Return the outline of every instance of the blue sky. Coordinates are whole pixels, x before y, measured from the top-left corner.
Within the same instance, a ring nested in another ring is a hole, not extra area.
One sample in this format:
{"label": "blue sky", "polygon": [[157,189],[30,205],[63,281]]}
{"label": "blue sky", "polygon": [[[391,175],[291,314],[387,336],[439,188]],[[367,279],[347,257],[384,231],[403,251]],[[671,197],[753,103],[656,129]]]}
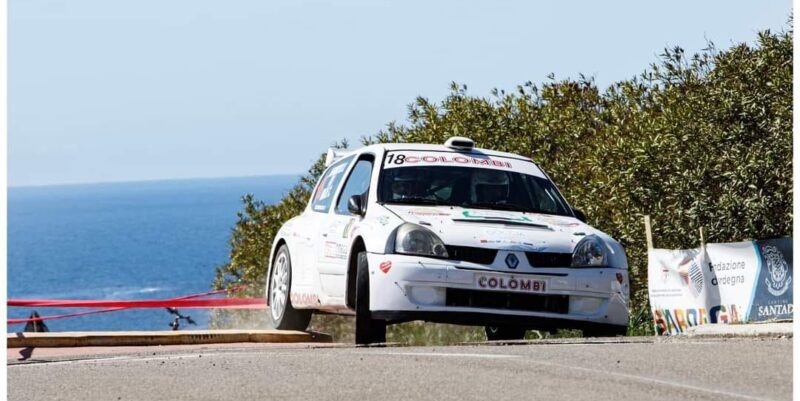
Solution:
{"label": "blue sky", "polygon": [[83,0],[9,0],[8,66],[9,144],[8,171],[10,186],[202,177],[217,177],[300,173],[335,140],[345,137],[355,143],[361,136],[374,134],[392,120],[404,121],[408,103],[419,95],[438,100],[446,96],[450,81],[468,84],[471,95],[487,95],[493,87],[511,89],[525,81],[542,82],[550,72],[561,78],[592,74],[601,86],[639,74],[665,46],[679,45],[691,52],[701,50],[709,39],[723,49],[741,41],[753,42],[759,29],[783,30],[792,8],[791,1],[674,1],[657,3],[636,1],[482,2],[448,1],[254,1],[143,0],[129,1]]}

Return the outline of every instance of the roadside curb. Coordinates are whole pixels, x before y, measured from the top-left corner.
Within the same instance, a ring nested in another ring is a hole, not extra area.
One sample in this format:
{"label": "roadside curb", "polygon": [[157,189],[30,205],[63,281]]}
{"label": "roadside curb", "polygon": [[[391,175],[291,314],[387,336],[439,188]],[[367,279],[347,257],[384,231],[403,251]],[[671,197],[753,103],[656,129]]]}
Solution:
{"label": "roadside curb", "polygon": [[740,324],[709,324],[696,326],[688,328],[686,332],[686,336],[703,337],[782,337],[793,338],[793,323],[789,322],[787,323]]}
{"label": "roadside curb", "polygon": [[234,343],[332,343],[332,337],[328,334],[312,332],[274,330],[196,330],[194,331],[132,331],[110,332],[73,332],[13,333],[7,335],[7,348],[48,347],[118,346],[141,346]]}

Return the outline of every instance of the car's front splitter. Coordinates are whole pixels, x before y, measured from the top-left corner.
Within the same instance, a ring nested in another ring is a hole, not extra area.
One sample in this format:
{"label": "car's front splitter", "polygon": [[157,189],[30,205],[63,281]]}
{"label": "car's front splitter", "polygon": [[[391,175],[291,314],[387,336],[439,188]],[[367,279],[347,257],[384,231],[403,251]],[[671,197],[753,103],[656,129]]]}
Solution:
{"label": "car's front splitter", "polygon": [[563,329],[589,330],[612,334],[625,334],[628,325],[619,325],[580,320],[564,319],[549,317],[508,315],[493,313],[467,312],[456,312],[440,311],[436,312],[418,311],[374,311],[370,313],[373,318],[386,320],[390,324],[414,321],[421,321],[450,324],[473,326],[509,326],[522,327],[533,330],[552,331]]}

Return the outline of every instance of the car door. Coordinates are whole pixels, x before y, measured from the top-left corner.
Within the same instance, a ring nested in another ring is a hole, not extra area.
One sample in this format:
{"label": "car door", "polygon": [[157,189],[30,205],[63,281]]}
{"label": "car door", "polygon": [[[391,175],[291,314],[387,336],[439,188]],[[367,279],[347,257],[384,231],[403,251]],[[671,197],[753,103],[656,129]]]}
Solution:
{"label": "car door", "polygon": [[348,200],[354,195],[364,195],[365,199],[368,192],[374,165],[375,155],[366,153],[358,156],[336,198],[336,202],[329,213],[327,227],[323,228],[324,246],[322,252],[318,253],[318,266],[320,274],[320,279],[325,295],[336,298],[344,297],[345,285],[345,277],[347,270],[349,252],[352,242],[354,232],[363,218],[348,211]]}
{"label": "car door", "polygon": [[292,255],[293,263],[296,267],[292,270],[296,275],[293,279],[293,293],[296,289],[311,293],[317,293],[319,289],[319,270],[318,261],[315,256],[325,244],[326,239],[323,233],[323,229],[329,226],[329,213],[334,203],[335,196],[348,168],[354,157],[348,156],[332,164],[323,174],[316,186],[306,210],[296,221],[293,227],[293,240],[296,245]]}

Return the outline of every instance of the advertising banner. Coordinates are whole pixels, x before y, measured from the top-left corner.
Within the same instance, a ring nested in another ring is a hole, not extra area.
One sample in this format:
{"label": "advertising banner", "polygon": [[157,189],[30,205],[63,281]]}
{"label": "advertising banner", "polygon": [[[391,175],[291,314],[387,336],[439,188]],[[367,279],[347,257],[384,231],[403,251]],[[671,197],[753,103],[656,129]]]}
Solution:
{"label": "advertising banner", "polygon": [[793,319],[792,285],[792,238],[781,238],[748,242],[708,244],[703,248],[684,250],[651,249],[648,254],[648,290],[656,332],[661,335],[682,334],[688,327],[712,323],[736,323]]}

